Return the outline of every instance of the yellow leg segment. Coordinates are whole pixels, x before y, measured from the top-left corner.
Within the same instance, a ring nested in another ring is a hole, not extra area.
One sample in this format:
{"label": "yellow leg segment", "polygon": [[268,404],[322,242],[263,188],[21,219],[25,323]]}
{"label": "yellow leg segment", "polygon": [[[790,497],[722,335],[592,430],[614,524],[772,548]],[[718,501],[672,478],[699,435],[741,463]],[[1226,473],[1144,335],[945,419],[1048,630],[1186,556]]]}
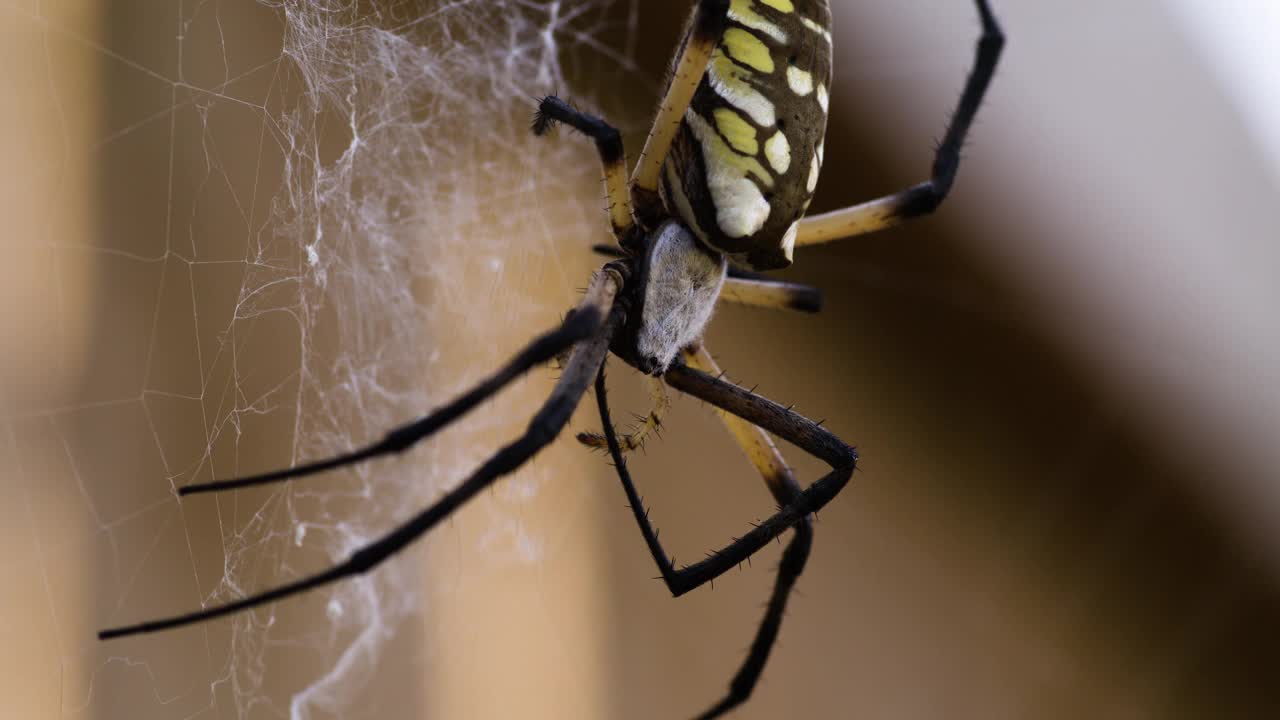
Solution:
{"label": "yellow leg segment", "polygon": [[673,141],[693,97],[705,73],[715,45],[723,30],[726,21],[729,3],[725,0],[699,0],[683,49],[676,64],[670,85],[659,109],[631,178],[632,204],[642,227],[660,215],[662,204],[658,191],[660,174]]}
{"label": "yellow leg segment", "polygon": [[720,298],[726,301],[755,307],[815,313],[821,309],[822,299],[821,292],[816,288],[807,285],[779,281],[730,277],[726,280]]}
{"label": "yellow leg segment", "polygon": [[536,135],[544,135],[558,123],[567,124],[595,141],[602,165],[606,196],[612,229],[615,236],[624,246],[634,225],[628,186],[626,156],[620,132],[605,120],[578,110],[556,96],[547,96],[541,100],[531,128]]}
{"label": "yellow leg segment", "polygon": [[625,154],[615,158],[605,158],[603,164],[604,180],[612,230],[614,235],[619,239],[627,237],[633,226],[632,206],[628,186]]}
{"label": "yellow leg segment", "polygon": [[1004,36],[986,0],[975,0],[984,29],[977,45],[974,64],[959,101],[949,121],[946,133],[936,151],[929,180],[894,194],[846,209],[804,219],[799,227],[795,246],[813,245],[856,236],[892,227],[905,220],[934,212],[947,196],[954,183],[965,138],[986,93],[1005,42]]}
{"label": "yellow leg segment", "polygon": [[[670,407],[670,400],[664,383],[660,378],[649,376],[650,392],[653,403],[652,408],[639,425],[629,433],[622,435],[617,439],[623,452],[629,452],[642,448],[649,435],[659,432],[662,425],[662,418]],[[603,434],[586,432],[577,434],[578,441],[594,449],[608,450],[607,440]]]}
{"label": "yellow leg segment", "polygon": [[815,245],[853,237],[893,227],[909,218],[900,212],[904,201],[902,195],[894,195],[839,210],[804,218],[799,227],[795,243],[797,247]]}
{"label": "yellow leg segment", "polygon": [[[772,438],[766,431],[737,416],[716,408],[717,413],[732,436],[762,476],[775,499],[782,505],[790,503],[799,490],[799,486]],[[687,348],[683,355],[688,366],[713,376],[719,376],[723,373],[708,351],[702,345]]]}

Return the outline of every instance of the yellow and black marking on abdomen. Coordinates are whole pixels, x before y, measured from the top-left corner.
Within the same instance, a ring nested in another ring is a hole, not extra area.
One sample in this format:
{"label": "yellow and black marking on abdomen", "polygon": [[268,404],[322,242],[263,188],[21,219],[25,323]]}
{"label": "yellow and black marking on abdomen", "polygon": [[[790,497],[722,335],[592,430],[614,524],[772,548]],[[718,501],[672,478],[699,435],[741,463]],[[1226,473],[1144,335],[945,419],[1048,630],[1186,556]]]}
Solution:
{"label": "yellow and black marking on abdomen", "polygon": [[830,10],[828,0],[731,0],[727,25],[716,42],[710,62],[672,144],[661,178],[661,190],[669,211],[682,219],[702,242],[729,255],[736,262],[758,270],[778,269],[790,265],[798,224],[812,197],[822,160],[831,76]]}

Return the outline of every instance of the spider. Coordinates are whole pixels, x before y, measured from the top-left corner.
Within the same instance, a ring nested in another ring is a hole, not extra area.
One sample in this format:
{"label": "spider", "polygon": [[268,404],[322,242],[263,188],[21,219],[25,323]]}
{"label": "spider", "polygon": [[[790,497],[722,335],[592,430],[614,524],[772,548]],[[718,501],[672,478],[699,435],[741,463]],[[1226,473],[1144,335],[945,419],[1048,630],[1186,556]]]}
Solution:
{"label": "spider", "polygon": [[[759,273],[790,266],[795,248],[871,233],[936,210],[953,186],[965,137],[994,73],[1005,40],[987,0],[974,0],[983,26],[972,70],[935,156],[930,179],[895,194],[815,217],[805,217],[822,164],[832,66],[830,0],[696,0],[661,103],[638,162],[629,177],[620,132],[604,120],[580,111],[553,95],[540,100],[532,128],[540,136],[560,122],[594,139],[602,165],[615,245],[604,251],[614,257],[595,273],[580,304],[554,329],[536,338],[491,377],[435,412],[390,431],[381,441],[339,456],[260,475],[183,487],[180,495],[221,491],[294,479],[405,451],[434,434],[531,369],[560,357],[564,373],[521,437],[498,450],[464,481],[433,504],[330,569],[221,606],[100,632],[101,639],[153,632],[196,623],[276,601],[371,570],[419,538],[486,487],[523,464],[558,436],[593,381],[604,434],[581,434],[578,440],[608,450],[645,543],[673,596],[684,595],[740,564],[787,530],[791,531],[765,612],[746,657],[722,698],[697,717],[717,718],[749,699],[776,640],[790,593],[805,566],[813,541],[813,516],[847,485],[858,461],[856,451],[818,423],[726,380],[700,339],[718,300],[814,312],[821,302],[817,289],[775,280]],[[713,405],[778,502],[776,513],[701,561],[676,568],[660,542],[627,469],[625,451],[638,447],[647,431],[657,427],[666,402],[663,383]],[[609,352],[650,378],[656,402],[643,427],[621,438],[613,426],[606,397],[604,365]],[[807,487],[799,485],[770,436],[775,434],[829,464],[831,471]]]}

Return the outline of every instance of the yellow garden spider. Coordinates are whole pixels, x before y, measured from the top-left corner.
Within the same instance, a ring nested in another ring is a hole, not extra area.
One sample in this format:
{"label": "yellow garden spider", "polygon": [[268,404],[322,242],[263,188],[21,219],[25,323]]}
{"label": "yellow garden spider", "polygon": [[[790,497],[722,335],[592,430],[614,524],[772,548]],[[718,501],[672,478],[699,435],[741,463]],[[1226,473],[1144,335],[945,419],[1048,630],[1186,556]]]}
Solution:
{"label": "yellow garden spider", "polygon": [[[443,498],[331,569],[228,604],[98,633],[102,639],[159,631],[238,612],[366,572],[418,539],[476,494],[519,467],[559,434],[594,378],[604,435],[581,434],[580,441],[608,449],[646,544],[673,596],[680,596],[734,568],[788,529],[792,530],[767,608],[746,658],[723,697],[699,717],[716,718],[745,701],[754,688],[777,637],[789,594],[804,567],[812,545],[812,515],[832,500],[849,481],[858,457],[852,447],[804,416],[726,381],[700,339],[719,298],[756,306],[817,311],[818,291],[753,273],[789,266],[796,248],[869,233],[936,210],[954,183],[961,147],[994,72],[1004,39],[986,0],[975,0],[983,27],[974,66],[936,155],[930,179],[907,190],[839,211],[805,218],[822,163],[832,66],[829,0],[696,0],[661,106],[630,178],[620,134],[614,127],[551,96],[540,101],[532,129],[540,136],[560,122],[594,138],[603,164],[616,257],[594,275],[584,298],[559,327],[537,338],[490,378],[434,413],[395,429],[377,443],[340,456],[261,475],[184,487],[181,495],[226,490],[293,479],[405,451],[447,425],[532,368],[563,356],[565,372],[522,436],[502,448]],[[659,542],[627,469],[624,452],[639,445],[646,427],[620,439],[612,425],[605,390],[604,361],[609,352],[653,378],[658,404],[646,424],[655,428],[665,401],[661,382],[718,407],[726,426],[761,475],[780,507],[776,513],[704,560],[677,569]],[[785,439],[829,464],[832,470],[807,488],[799,486],[769,434]]]}

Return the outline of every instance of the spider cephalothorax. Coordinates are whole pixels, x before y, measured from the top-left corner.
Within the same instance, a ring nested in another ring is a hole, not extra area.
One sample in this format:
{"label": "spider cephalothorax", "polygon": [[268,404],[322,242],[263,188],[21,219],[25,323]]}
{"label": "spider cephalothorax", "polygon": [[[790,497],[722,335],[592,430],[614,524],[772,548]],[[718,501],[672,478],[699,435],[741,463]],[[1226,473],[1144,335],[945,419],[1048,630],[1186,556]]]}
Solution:
{"label": "spider cephalothorax", "polygon": [[649,235],[646,251],[638,265],[637,280],[626,336],[633,348],[636,367],[647,374],[658,375],[665,373],[678,353],[700,339],[714,309],[726,277],[728,263],[722,254],[704,247],[682,223],[669,219]]}
{"label": "spider cephalothorax", "polygon": [[[671,594],[680,596],[736,567],[788,530],[794,531],[779,564],[774,588],[747,656],[723,697],[698,717],[716,718],[745,701],[754,689],[776,639],[791,591],[805,566],[813,541],[811,518],[848,483],[858,458],[853,449],[827,430],[789,409],[728,382],[700,341],[718,299],[762,307],[817,311],[818,291],[731,267],[729,260],[757,271],[790,265],[796,248],[880,230],[936,209],[954,182],[961,146],[993,74],[1004,40],[986,0],[975,0],[983,26],[974,66],[926,181],[895,194],[815,217],[805,217],[822,161],[832,63],[829,0],[697,0],[663,98],[635,171],[628,177],[621,136],[613,126],[552,96],[541,100],[533,127],[541,135],[559,121],[595,139],[603,165],[610,221],[618,246],[604,252],[619,257],[596,272],[582,302],[557,328],[537,338],[494,375],[444,407],[389,432],[382,440],[344,455],[260,475],[181,488],[179,494],[213,492],[292,479],[404,451],[460,417],[529,369],[564,355],[563,372],[557,386],[521,436],[505,446],[439,500],[332,568],[222,606],[101,632],[103,639],[178,627],[248,609],[369,571],[432,529],[483,489],[520,466],[558,435],[594,378],[603,434],[582,433],[578,439],[609,451],[646,544]],[[657,428],[665,401],[663,382],[718,408],[726,425],[779,504],[776,513],[691,566],[676,567],[661,545],[628,471],[623,453],[642,444],[645,429]],[[609,350],[651,377],[657,403],[638,432],[619,438],[610,421],[603,370]],[[831,472],[802,488],[773,442],[776,435],[829,464]]]}

